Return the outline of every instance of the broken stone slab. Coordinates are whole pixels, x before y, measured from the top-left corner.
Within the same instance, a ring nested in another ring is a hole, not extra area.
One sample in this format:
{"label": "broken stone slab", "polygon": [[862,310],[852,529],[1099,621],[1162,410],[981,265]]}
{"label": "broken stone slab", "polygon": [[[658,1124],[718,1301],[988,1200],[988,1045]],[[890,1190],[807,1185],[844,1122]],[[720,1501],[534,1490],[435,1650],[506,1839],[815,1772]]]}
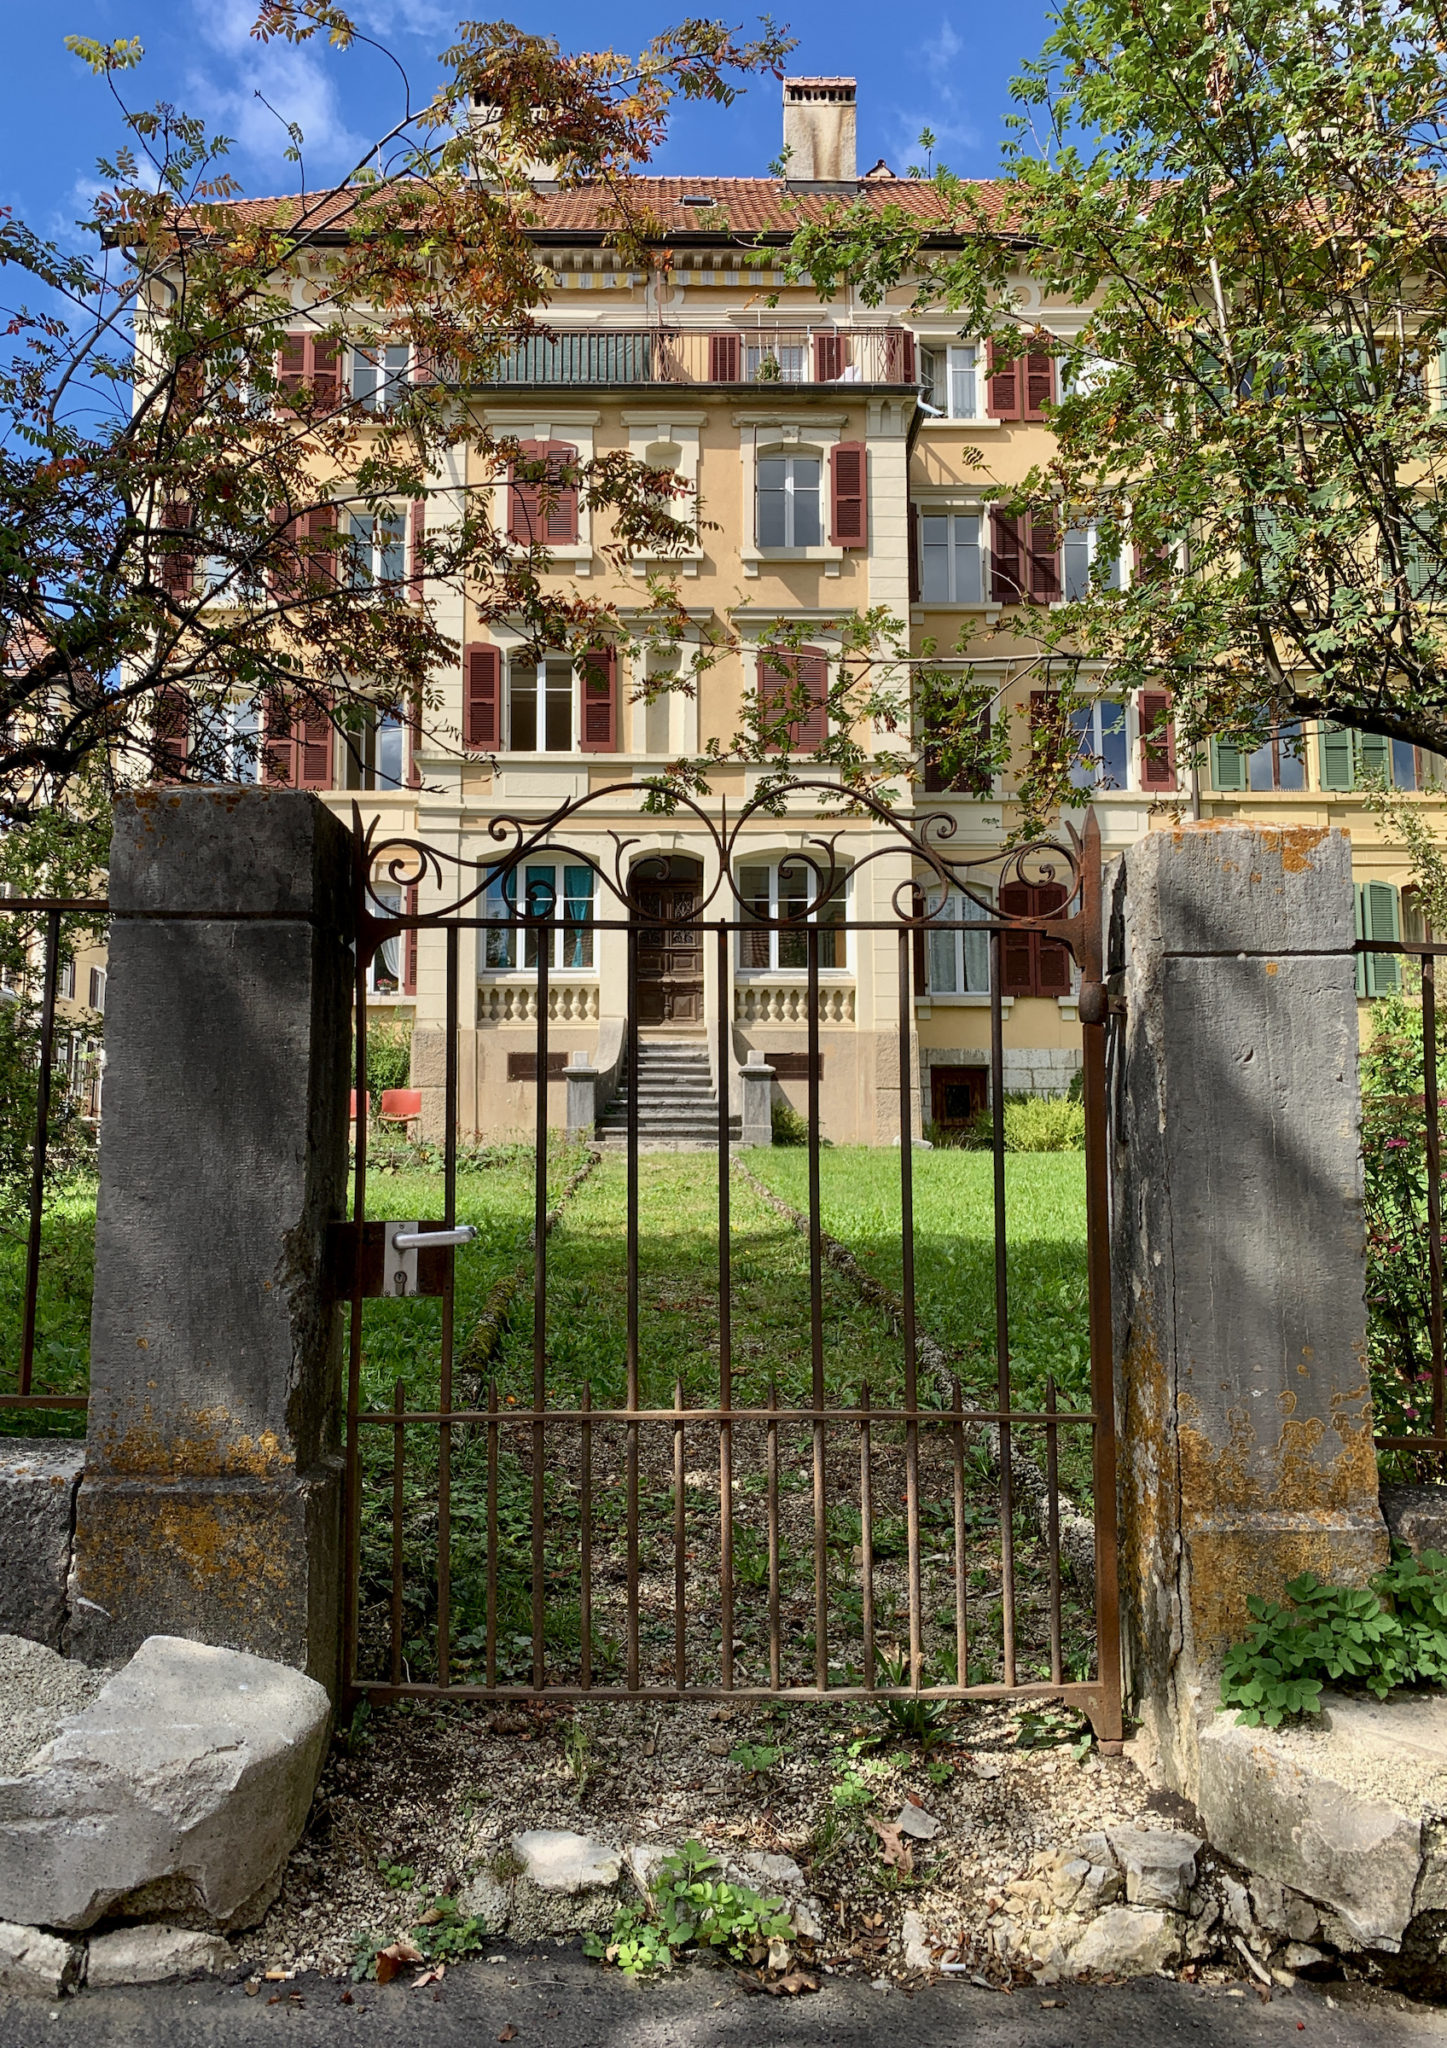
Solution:
{"label": "broken stone slab", "polygon": [[0,1578],[0,1632],[28,1638],[59,1652],[67,1616],[67,1586],[71,1560],[76,1496],[85,1463],[85,1442],[48,1439],[10,1439],[0,1451],[0,1554],[5,1558],[5,1572]]}
{"label": "broken stone slab", "polygon": [[1109,1841],[1124,1875],[1127,1904],[1175,1910],[1183,1909],[1197,1873],[1197,1856],[1203,1844],[1200,1838],[1167,1830],[1128,1827],[1110,1829]]}
{"label": "broken stone slab", "polygon": [[157,1983],[204,1974],[215,1975],[228,1970],[236,1961],[235,1951],[225,1939],[212,1933],[153,1924],[137,1924],[91,1938],[85,1976],[89,1989]]}
{"label": "broken stone slab", "polygon": [[513,1834],[512,1847],[522,1865],[522,1876],[544,1891],[569,1893],[616,1887],[621,1876],[623,1857],[618,1849],[571,1830],[539,1829]]}
{"label": "broken stone slab", "polygon": [[331,1705],[324,1687],[292,1668],[246,1654],[158,1635],[148,1640],[20,1774],[0,1779],[0,1918],[64,1929],[88,1928],[102,1917],[194,1916],[221,1930],[255,1924],[274,1898],[287,1855],[301,1834],[323,1759]]}
{"label": "broken stone slab", "polygon": [[1381,1490],[1381,1508],[1391,1537],[1406,1544],[1416,1556],[1427,1550],[1447,1553],[1447,1484],[1385,1485]]}
{"label": "broken stone slab", "polygon": [[25,1769],[33,1755],[58,1733],[66,1717],[82,1709],[100,1693],[108,1674],[64,1658],[41,1643],[16,1635],[0,1635],[0,1777]]}
{"label": "broken stone slab", "polygon": [[1253,1891],[1263,1877],[1306,1897],[1340,1921],[1348,1942],[1395,1953],[1414,1915],[1447,1904],[1447,1867],[1440,1876],[1426,1813],[1447,1809],[1447,1732],[1438,1702],[1402,1698],[1372,1706],[1326,1692],[1319,1724],[1273,1730],[1242,1726],[1233,1713],[1217,1713],[1201,1727],[1199,1811],[1212,1844],[1252,1874]]}
{"label": "broken stone slab", "polygon": [[36,1927],[0,1920],[0,1989],[55,1999],[78,1984],[85,1964],[82,1946],[43,1932]]}
{"label": "broken stone slab", "polygon": [[895,1825],[901,1834],[923,1842],[930,1842],[939,1834],[942,1823],[922,1808],[906,1802],[896,1819]]}
{"label": "broken stone slab", "polygon": [[1127,1905],[1110,1907],[1089,1921],[1068,1952],[1069,1967],[1077,1973],[1088,1971],[1097,1976],[1123,1977],[1150,1974],[1176,1964],[1181,1954],[1184,1930],[1179,1917],[1162,1910]]}
{"label": "broken stone slab", "polygon": [[787,1891],[802,1891],[806,1882],[803,1870],[793,1858],[780,1853],[752,1852],[733,1858],[752,1884]]}
{"label": "broken stone slab", "polygon": [[915,1910],[908,1910],[902,1915],[901,1934],[906,1969],[927,1973],[933,1970],[934,1965],[927,1925],[922,1914]]}

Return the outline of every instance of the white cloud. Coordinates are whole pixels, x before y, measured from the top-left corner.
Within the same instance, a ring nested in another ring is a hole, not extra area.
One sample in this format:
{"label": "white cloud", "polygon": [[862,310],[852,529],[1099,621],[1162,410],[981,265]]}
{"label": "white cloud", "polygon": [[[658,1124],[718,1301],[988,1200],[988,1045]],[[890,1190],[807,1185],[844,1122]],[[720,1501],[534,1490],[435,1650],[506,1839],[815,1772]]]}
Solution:
{"label": "white cloud", "polygon": [[941,16],[934,38],[920,45],[918,67],[928,82],[928,105],[894,108],[889,118],[889,129],[894,139],[890,161],[901,175],[910,163],[925,163],[925,154],[917,140],[926,127],[937,137],[931,161],[936,166],[960,151],[977,149],[981,140],[980,128],[967,107],[964,94],[956,83],[957,63],[965,48],[964,40],[947,16]]}
{"label": "white cloud", "polygon": [[[335,79],[328,73],[326,46],[257,43],[249,33],[256,16],[255,0],[195,0],[194,19],[216,61],[194,63],[187,85],[188,102],[208,123],[233,137],[240,151],[266,167],[273,189],[292,189],[349,167],[366,147],[365,139],[350,129],[341,108]],[[283,161],[289,122],[302,130],[303,167]]]}

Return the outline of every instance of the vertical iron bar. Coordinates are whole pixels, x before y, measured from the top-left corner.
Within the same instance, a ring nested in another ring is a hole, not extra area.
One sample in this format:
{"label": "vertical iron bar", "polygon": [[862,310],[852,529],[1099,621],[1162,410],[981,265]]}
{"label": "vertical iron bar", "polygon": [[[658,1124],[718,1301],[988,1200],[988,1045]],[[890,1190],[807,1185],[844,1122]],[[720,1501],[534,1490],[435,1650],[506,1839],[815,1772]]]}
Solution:
{"label": "vertical iron bar", "polygon": [[952,1410],[951,1433],[952,1447],[955,1539],[954,1553],[956,1645],[956,1682],[962,1686],[968,1684],[967,1547],[966,1540],[962,1392],[959,1380],[956,1376],[952,1383]]}
{"label": "vertical iron bar", "polygon": [[23,1315],[18,1391],[21,1396],[30,1395],[36,1334],[38,1287],[51,1091],[54,1028],[58,978],[61,919],[57,910],[47,912],[38,1084],[25,1272]]}
{"label": "vertical iron bar", "polygon": [[[458,1093],[458,928],[450,922],[446,929],[446,962],[444,1083],[444,1226],[450,1229],[456,1222],[456,1172]],[[439,1475],[437,1661],[439,1686],[450,1684],[450,1610],[452,1429],[449,1419],[439,1425]],[[440,1408],[446,1418],[453,1405],[456,1250],[447,1249],[441,1315]]]}
{"label": "vertical iron bar", "polygon": [[355,1085],[353,1227],[357,1244],[349,1316],[345,1465],[344,1544],[346,1583],[343,1629],[343,1700],[351,1698],[357,1673],[359,1623],[361,1523],[360,1398],[364,1272],[362,1250],[365,1241],[367,1138],[366,1061],[366,988],[371,955],[366,904],[368,873],[359,809],[354,802],[352,827],[353,865],[354,989]]}
{"label": "vertical iron bar", "polygon": [[[1422,996],[1426,1137],[1428,1236],[1432,1378],[1432,1432],[1440,1441],[1447,1421],[1447,1385],[1444,1381],[1443,1279],[1441,1192],[1441,1157],[1435,997],[1435,956],[1422,955]],[[1447,1455],[1441,1461],[1447,1477]]]}
{"label": "vertical iron bar", "polygon": [[[553,929],[550,922],[537,926],[535,1168],[533,1380],[533,1406],[536,1417],[546,1404],[547,1328],[547,1183],[548,1139],[547,1066],[550,953]],[[538,1419],[532,1425],[531,1533],[532,1539],[532,1615],[531,1619],[533,1686],[541,1691],[545,1677],[544,1514],[545,1425]]]}
{"label": "vertical iron bar", "polygon": [[490,1689],[496,1685],[497,1651],[498,1551],[498,1477],[499,1455],[498,1397],[496,1379],[491,1379],[488,1391],[487,1458],[487,1593],[485,1654],[486,1684]]}
{"label": "vertical iron bar", "polygon": [[1053,1419],[1056,1412],[1056,1385],[1052,1374],[1047,1380],[1046,1399],[1046,1451],[1050,1666],[1052,1683],[1061,1683],[1063,1676],[1061,1637],[1061,1583],[1059,1521],[1058,1426]]}
{"label": "vertical iron bar", "polygon": [[1013,1538],[1012,1432],[1008,1416],[1011,1405],[1010,1386],[1004,1128],[1003,1047],[1003,934],[998,927],[991,930],[991,1067],[997,1403],[1002,1419],[998,1426],[999,1456],[1001,1569],[1004,1684],[1015,1685],[1015,1604]]}
{"label": "vertical iron bar", "polygon": [[402,1682],[403,1598],[403,1524],[404,1502],[405,1426],[401,1419],[406,1409],[406,1382],[399,1376],[394,1385],[393,1472],[392,1505],[392,1556],[390,1668],[391,1682],[396,1685]]}
{"label": "vertical iron bar", "polygon": [[[627,1021],[628,1067],[626,1218],[627,1297],[626,1406],[631,1413],[639,1405],[639,1342],[638,1319],[639,1271],[639,1087],[638,1018],[639,934],[636,918],[630,918],[627,936]],[[626,1664],[628,1688],[637,1689],[639,1682],[639,1425],[631,1420],[626,1426]]]}
{"label": "vertical iron bar", "polygon": [[586,1419],[592,1407],[591,1379],[585,1380],[582,1392],[581,1457],[580,1546],[580,1593],[581,1683],[585,1689],[592,1685],[591,1639],[592,1607],[592,1423]]}
{"label": "vertical iron bar", "polygon": [[875,1683],[875,1639],[871,1424],[870,1420],[871,1396],[867,1380],[861,1387],[860,1406],[861,1598],[863,1643],[863,1680],[866,1690],[872,1690]]}
{"label": "vertical iron bar", "polygon": [[1095,1590],[1099,1711],[1091,1716],[1101,1749],[1118,1754],[1123,1735],[1119,1583],[1118,1579],[1115,1403],[1110,1264],[1110,1208],[1105,1053],[1108,1012],[1104,974],[1100,829],[1093,810],[1086,821],[1081,858],[1081,917],[1083,936],[1081,1003],[1085,1132],[1088,1301],[1091,1368],[1093,1494],[1095,1510]]}
{"label": "vertical iron bar", "polygon": [[[915,1304],[913,1181],[912,1053],[913,990],[912,983],[914,931],[902,925],[898,933],[898,983],[900,1118],[901,1232],[905,1407],[912,1415],[917,1406],[917,1338]],[[918,1423],[912,1419],[906,1423],[907,1593],[909,1612],[910,1685],[917,1691],[922,1684],[923,1660],[919,1526],[919,1460]]]}
{"label": "vertical iron bar", "polygon": [[734,1672],[732,1449],[732,1430],[728,1415],[732,1403],[730,1105],[732,1047],[728,997],[729,977],[729,932],[727,922],[720,919],[717,935],[717,1059],[719,1108],[718,1157],[719,1368],[719,1398],[724,1415],[719,1429],[721,1660],[720,1685],[732,1690]]}
{"label": "vertical iron bar", "polygon": [[[673,1434],[674,1520],[675,1581],[674,1586],[674,1648],[675,1682],[681,1691],[686,1685],[686,1631],[687,1609],[685,1481],[685,1432],[683,1422],[675,1422]],[[675,1379],[674,1409],[681,1417],[684,1407],[682,1379]]]}
{"label": "vertical iron bar", "polygon": [[815,1683],[822,1693],[828,1686],[828,1612],[826,1472],[824,1339],[823,1335],[819,1088],[819,926],[816,919],[806,925],[807,994],[809,1255],[810,1268],[811,1374],[815,1616]]}
{"label": "vertical iron bar", "polygon": [[[781,1683],[781,1655],[779,1561],[779,1457],[777,1420],[771,1415],[766,1424],[766,1501],[769,1595],[769,1641],[770,1687],[776,1692]],[[769,1388],[769,1407],[771,1411],[778,1409],[778,1393],[776,1381],[771,1377]]]}

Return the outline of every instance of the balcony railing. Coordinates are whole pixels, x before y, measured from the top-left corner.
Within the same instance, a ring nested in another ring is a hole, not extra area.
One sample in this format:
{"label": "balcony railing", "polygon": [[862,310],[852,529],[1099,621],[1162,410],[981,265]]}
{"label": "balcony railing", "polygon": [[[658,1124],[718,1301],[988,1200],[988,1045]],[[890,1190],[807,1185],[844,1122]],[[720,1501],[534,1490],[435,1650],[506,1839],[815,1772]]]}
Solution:
{"label": "balcony railing", "polygon": [[525,338],[494,366],[487,382],[504,385],[789,384],[916,384],[917,368],[914,335],[903,329],[842,330],[830,326],[711,332],[657,329],[597,329]]}

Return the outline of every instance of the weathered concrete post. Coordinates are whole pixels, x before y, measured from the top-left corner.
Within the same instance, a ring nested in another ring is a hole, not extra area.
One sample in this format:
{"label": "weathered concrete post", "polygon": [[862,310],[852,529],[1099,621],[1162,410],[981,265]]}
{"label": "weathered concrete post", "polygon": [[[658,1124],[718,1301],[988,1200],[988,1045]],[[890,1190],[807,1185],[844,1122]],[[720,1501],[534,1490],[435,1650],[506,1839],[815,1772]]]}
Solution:
{"label": "weathered concrete post", "polygon": [[70,1604],[71,1652],[93,1662],[123,1658],[151,1633],[174,1634],[287,1662],[334,1686],[340,1613],[339,1315],[325,1273],[327,1226],[345,1210],[350,1029],[349,839],[342,825],[309,793],[267,790],[149,789],[117,804],[111,854],[107,1088],[101,1141],[87,1463],[79,1493]]}
{"label": "weathered concrete post", "polygon": [[772,1111],[772,1095],[775,1072],[757,1051],[750,1051],[739,1071],[741,1086],[741,1142],[744,1147],[770,1146],[773,1142]]}
{"label": "weathered concrete post", "polygon": [[1365,1363],[1364,1265],[1350,843],[1340,831],[1196,825],[1152,834],[1128,851],[1117,887],[1110,960],[1126,999],[1123,1069],[1115,1094],[1114,1294],[1121,1443],[1121,1548],[1129,1688],[1167,1782],[1196,1797],[1196,1715],[1215,1709],[1221,1653],[1247,1626],[1246,1595],[1280,1596],[1286,1580],[1304,1570],[1358,1584],[1385,1560]]}

